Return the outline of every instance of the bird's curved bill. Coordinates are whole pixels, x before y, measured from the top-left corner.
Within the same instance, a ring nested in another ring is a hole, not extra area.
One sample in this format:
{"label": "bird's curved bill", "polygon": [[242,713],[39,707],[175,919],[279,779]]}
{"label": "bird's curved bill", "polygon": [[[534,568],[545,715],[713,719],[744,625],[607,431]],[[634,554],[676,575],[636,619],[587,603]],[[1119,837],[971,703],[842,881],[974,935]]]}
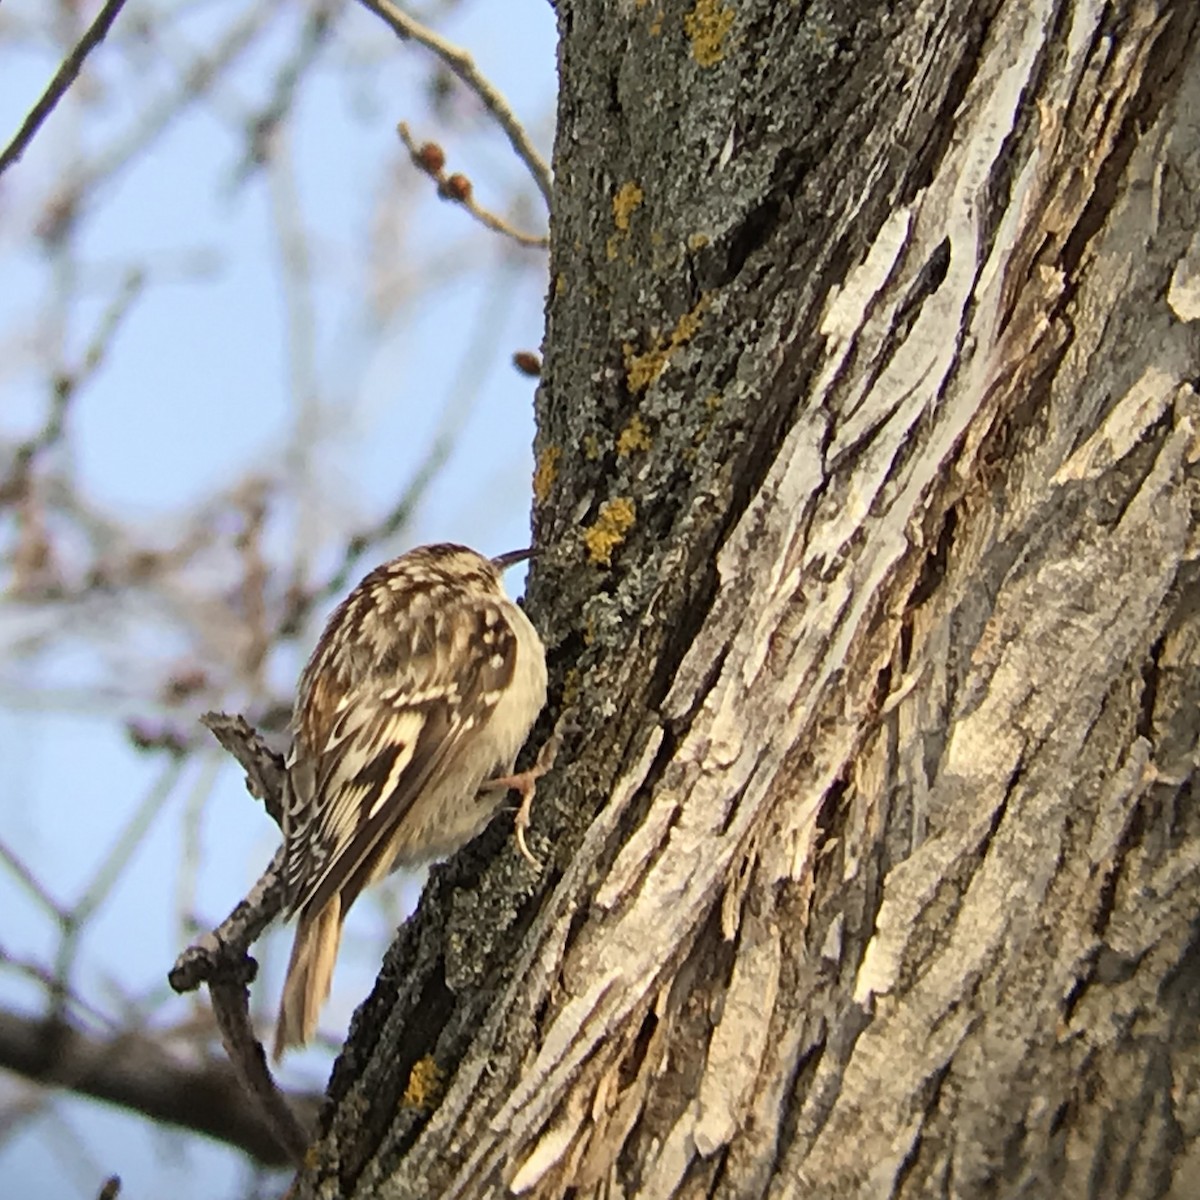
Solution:
{"label": "bird's curved bill", "polygon": [[528,560],[534,556],[536,551],[531,547],[505,553],[492,558],[492,562],[496,569],[502,572],[516,564]]}

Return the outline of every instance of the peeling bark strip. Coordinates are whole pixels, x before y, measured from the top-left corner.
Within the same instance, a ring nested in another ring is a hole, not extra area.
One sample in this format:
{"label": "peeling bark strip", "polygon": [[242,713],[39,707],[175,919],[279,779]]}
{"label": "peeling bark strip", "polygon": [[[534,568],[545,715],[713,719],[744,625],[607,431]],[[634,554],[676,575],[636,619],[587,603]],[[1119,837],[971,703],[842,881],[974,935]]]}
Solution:
{"label": "peeling bark strip", "polygon": [[[1190,1195],[1200,1184],[1195,925],[1200,906],[1200,815],[1194,802],[1200,674],[1196,520],[1200,451],[1198,335],[1166,301],[1200,223],[1200,16],[1192,3],[1017,2],[869,5],[836,19],[805,5],[559,2],[562,78],[549,332],[539,410],[539,541],[531,601],[554,654],[558,698],[585,730],[534,817],[554,866],[535,881],[505,856],[443,872],[395,947],[330,1086],[334,1104],[296,1196],[573,1196]],[[632,517],[592,555],[588,534],[621,502]],[[444,1096],[405,1090],[429,1056],[444,1074]]]}

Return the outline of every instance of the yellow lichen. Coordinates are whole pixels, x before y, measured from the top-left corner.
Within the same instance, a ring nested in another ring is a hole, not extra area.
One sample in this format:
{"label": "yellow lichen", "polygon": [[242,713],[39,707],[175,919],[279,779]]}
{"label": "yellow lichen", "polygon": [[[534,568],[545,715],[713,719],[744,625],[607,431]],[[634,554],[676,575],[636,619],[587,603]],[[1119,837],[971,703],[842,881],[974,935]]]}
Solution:
{"label": "yellow lichen", "polygon": [[548,498],[556,478],[558,466],[562,453],[561,448],[555,445],[551,445],[544,448],[538,456],[533,482],[534,495],[538,505],[544,504]]}
{"label": "yellow lichen", "polygon": [[641,354],[636,353],[631,343],[623,343],[623,351],[628,385],[633,392],[641,392],[657,379],[667,365],[668,355],[665,349],[655,348]]}
{"label": "yellow lichen", "polygon": [[415,1063],[411,1071],[406,1089],[402,1099],[402,1104],[410,1108],[432,1108],[439,1097],[443,1083],[443,1073],[431,1056],[426,1055]]}
{"label": "yellow lichen", "polygon": [[610,567],[612,552],[624,542],[625,535],[634,523],[636,515],[635,505],[630,499],[620,497],[604,503],[596,520],[582,535],[591,562]]}
{"label": "yellow lichen", "polygon": [[724,41],[734,23],[735,15],[733,8],[723,6],[719,0],[697,0],[694,8],[684,16],[684,29],[690,41],[694,59],[702,67],[712,67],[723,59],[725,52]]}
{"label": "yellow lichen", "polygon": [[651,449],[652,443],[648,432],[639,414],[635,414],[621,432],[617,441],[617,454],[623,458],[637,451],[647,451]]}
{"label": "yellow lichen", "polygon": [[622,232],[628,232],[633,212],[640,206],[644,198],[644,193],[642,189],[637,183],[630,181],[621,185],[612,199],[613,218],[616,228]]}
{"label": "yellow lichen", "polygon": [[602,456],[602,450],[597,436],[593,433],[589,433],[584,436],[582,443],[585,457],[588,461],[595,462]]}
{"label": "yellow lichen", "polygon": [[700,327],[700,315],[706,304],[706,298],[702,296],[699,302],[688,312],[681,316],[671,337],[671,343],[673,348],[683,344],[691,338]]}
{"label": "yellow lichen", "polygon": [[695,252],[706,247],[709,243],[710,239],[708,235],[700,232],[696,232],[689,236],[687,240],[688,249]]}
{"label": "yellow lichen", "polygon": [[643,391],[660,376],[677,350],[691,339],[700,327],[702,313],[707,304],[707,296],[702,296],[693,309],[681,316],[675,327],[666,338],[657,337],[655,346],[639,354],[630,343],[623,343],[623,354],[628,386],[635,393]]}

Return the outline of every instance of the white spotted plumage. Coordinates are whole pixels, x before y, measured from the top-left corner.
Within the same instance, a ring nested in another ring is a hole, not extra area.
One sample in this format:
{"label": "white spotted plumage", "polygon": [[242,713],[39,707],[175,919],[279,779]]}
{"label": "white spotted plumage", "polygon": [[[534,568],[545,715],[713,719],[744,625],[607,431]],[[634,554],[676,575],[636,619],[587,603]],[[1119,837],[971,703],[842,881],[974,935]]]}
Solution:
{"label": "white spotted plumage", "polygon": [[497,564],[462,546],[442,544],[418,548],[372,571],[334,612],[301,678],[292,728],[283,819],[286,911],[300,919],[282,1001],[274,1053],[309,1040],[328,990],[344,915],[362,890],[400,865],[414,865],[450,854],[479,832],[503,798],[503,792],[479,791],[482,783],[509,772],[546,697],[546,672],[543,645],[524,612],[505,595]]}

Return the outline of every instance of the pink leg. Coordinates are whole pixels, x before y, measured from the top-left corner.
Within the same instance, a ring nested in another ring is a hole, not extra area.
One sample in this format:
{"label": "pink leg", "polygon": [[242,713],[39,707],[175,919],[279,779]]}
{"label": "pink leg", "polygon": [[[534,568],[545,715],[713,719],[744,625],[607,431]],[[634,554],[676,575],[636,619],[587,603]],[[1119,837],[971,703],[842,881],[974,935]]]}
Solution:
{"label": "pink leg", "polygon": [[533,799],[535,794],[537,781],[552,768],[557,753],[559,740],[557,734],[553,734],[543,746],[534,765],[523,772],[499,777],[485,782],[481,790],[509,789],[516,790],[521,796],[521,802],[514,819],[515,835],[521,854],[534,866],[540,869],[541,864],[528,848],[525,833],[529,825]]}

